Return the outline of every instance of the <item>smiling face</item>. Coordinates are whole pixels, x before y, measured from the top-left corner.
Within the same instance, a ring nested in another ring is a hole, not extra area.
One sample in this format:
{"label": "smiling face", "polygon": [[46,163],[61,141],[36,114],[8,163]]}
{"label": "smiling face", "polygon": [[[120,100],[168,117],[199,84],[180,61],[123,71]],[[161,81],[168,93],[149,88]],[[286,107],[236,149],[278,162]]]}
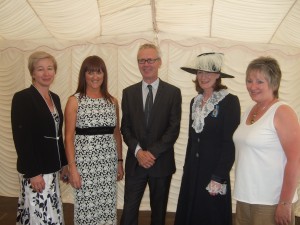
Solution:
{"label": "smiling face", "polygon": [[[152,48],[147,48],[139,50],[138,55],[137,55],[139,69],[142,75],[144,81],[149,84],[155,81],[158,77],[158,69],[160,68],[161,64],[161,60],[156,49]],[[144,63],[139,63],[141,61]]]}
{"label": "smiling face", "polygon": [[252,100],[258,103],[260,103],[268,101],[274,98],[273,91],[273,90],[269,84],[269,82],[266,78],[262,71],[258,70],[253,70],[251,71],[250,71],[246,78],[246,86],[250,96]]}
{"label": "smiling face", "polygon": [[251,61],[248,66],[246,72],[246,85],[249,93],[251,97],[254,101],[261,101],[262,96],[262,92],[266,89],[271,90],[273,98],[279,98],[279,88],[281,80],[282,73],[279,65],[276,59],[269,57],[262,56]]}
{"label": "smiling face", "polygon": [[33,83],[37,88],[41,87],[45,88],[43,87],[49,88],[53,81],[56,73],[53,61],[52,60],[48,58],[43,58],[45,59],[40,59],[33,65],[34,67],[32,74]]}
{"label": "smiling face", "polygon": [[85,74],[85,78],[87,87],[87,91],[88,89],[92,90],[94,89],[96,90],[100,90],[100,88],[103,82],[104,74],[102,71],[102,70],[98,71],[86,71]]}
{"label": "smiling face", "polygon": [[220,76],[220,75],[221,74],[208,72],[204,71],[200,71],[200,69],[197,73],[197,80],[199,84],[199,85],[203,90],[205,92],[210,92],[214,90],[215,85],[216,81]]}

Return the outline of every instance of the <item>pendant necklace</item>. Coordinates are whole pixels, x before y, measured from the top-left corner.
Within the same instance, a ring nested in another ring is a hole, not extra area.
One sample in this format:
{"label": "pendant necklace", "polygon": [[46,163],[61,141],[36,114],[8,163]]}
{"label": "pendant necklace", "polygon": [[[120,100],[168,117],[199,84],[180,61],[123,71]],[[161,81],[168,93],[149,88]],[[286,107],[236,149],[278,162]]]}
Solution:
{"label": "pendant necklace", "polygon": [[257,120],[255,120],[258,114],[259,113],[264,111],[267,107],[272,106],[270,105],[274,102],[274,98],[270,103],[266,105],[260,110],[256,110],[252,115],[252,117],[250,121],[250,124],[252,124]]}

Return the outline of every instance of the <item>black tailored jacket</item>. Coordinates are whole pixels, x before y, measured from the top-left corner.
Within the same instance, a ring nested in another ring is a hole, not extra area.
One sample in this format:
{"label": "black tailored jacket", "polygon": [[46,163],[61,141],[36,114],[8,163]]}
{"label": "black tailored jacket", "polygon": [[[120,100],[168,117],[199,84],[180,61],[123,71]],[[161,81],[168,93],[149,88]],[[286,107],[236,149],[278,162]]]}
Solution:
{"label": "black tailored jacket", "polygon": [[60,118],[60,122],[58,134],[56,132],[54,120],[48,107],[43,98],[34,86],[29,87],[15,94],[12,101],[11,118],[13,137],[16,150],[18,156],[17,163],[17,169],[19,173],[24,174],[24,178],[30,178],[42,174],[46,174],[55,172],[61,169],[61,167],[67,164],[64,147],[62,133],[63,115],[59,97],[55,93],[50,92],[54,103]]}
{"label": "black tailored jacket", "polygon": [[[201,133],[197,133],[192,126],[194,121],[192,118],[192,107],[194,103],[194,97],[190,103],[189,126],[189,134],[184,167],[179,196],[177,205],[176,216],[174,225],[197,225],[201,224],[208,225],[232,225],[231,189],[230,182],[230,173],[235,157],[235,148],[232,136],[240,122],[240,105],[238,97],[231,94],[229,94],[215,105],[213,110],[203,119],[205,124]],[[225,195],[210,196],[206,188],[211,180],[221,183],[227,183],[227,191]]]}
{"label": "black tailored jacket", "polygon": [[[125,171],[127,175],[136,175],[136,173],[147,173],[153,177],[161,177],[170,175],[174,173],[176,169],[174,154],[174,145],[179,135],[181,115],[181,105],[182,99],[180,89],[161,80],[160,80],[149,120],[150,125],[146,128],[145,116],[143,107],[142,86],[142,81],[123,90],[122,107],[122,115],[121,130],[124,140],[128,147],[127,157],[126,158]],[[155,164],[151,168],[147,169],[140,167],[135,156],[135,151],[138,144],[143,148],[141,149],[150,151],[156,158]]]}

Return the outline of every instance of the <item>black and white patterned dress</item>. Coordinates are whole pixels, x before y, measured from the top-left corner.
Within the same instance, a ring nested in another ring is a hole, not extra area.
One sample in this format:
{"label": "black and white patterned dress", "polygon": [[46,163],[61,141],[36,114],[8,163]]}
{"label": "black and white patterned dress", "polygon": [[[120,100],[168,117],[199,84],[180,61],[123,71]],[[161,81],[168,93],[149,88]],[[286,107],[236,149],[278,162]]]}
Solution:
{"label": "black and white patterned dress", "polygon": [[[116,141],[113,134],[81,135],[76,134],[75,141],[75,155],[77,168],[82,178],[82,187],[79,189],[75,189],[74,222],[77,225],[116,225],[117,221],[116,214],[116,190],[117,168],[117,156]],[[78,101],[78,106],[76,128],[114,127],[117,121],[116,114],[116,106],[102,98],[94,99],[84,96],[80,99],[78,94],[74,94]]]}

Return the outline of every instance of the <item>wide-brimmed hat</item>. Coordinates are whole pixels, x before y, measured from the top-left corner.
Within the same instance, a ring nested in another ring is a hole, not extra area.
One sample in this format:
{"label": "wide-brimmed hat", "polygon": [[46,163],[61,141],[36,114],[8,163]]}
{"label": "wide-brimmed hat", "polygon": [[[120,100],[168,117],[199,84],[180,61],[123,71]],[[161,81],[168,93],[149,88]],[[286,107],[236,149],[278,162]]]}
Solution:
{"label": "wide-brimmed hat", "polygon": [[192,62],[190,66],[185,67],[181,67],[181,69],[189,73],[195,74],[196,75],[198,71],[202,71],[214,73],[219,73],[221,78],[234,78],[234,76],[221,72],[221,68],[223,64],[223,53],[209,52],[210,53],[205,53],[198,55],[196,59]]}

